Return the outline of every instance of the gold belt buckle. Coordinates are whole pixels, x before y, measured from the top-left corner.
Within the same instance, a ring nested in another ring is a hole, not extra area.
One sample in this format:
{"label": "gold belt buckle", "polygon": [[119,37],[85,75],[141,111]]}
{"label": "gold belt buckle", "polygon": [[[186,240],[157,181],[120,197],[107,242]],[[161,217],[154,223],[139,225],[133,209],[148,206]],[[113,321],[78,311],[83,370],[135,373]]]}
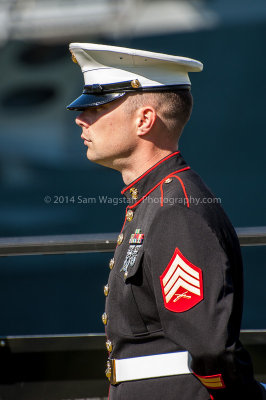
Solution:
{"label": "gold belt buckle", "polygon": [[107,367],[105,372],[106,376],[109,380],[112,385],[115,385],[117,383],[116,380],[116,372],[115,363],[115,359],[109,359],[107,362]]}

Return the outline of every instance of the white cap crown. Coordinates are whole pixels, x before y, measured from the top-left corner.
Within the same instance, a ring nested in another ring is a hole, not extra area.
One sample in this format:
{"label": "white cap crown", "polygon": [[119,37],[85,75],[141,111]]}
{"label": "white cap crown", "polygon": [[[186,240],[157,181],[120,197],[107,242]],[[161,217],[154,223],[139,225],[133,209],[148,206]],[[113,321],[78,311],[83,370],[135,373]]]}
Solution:
{"label": "white cap crown", "polygon": [[[165,90],[183,88],[189,88],[191,84],[188,74],[190,72],[201,72],[203,68],[202,62],[188,58],[146,51],[127,48],[87,43],[70,43],[70,50],[72,54],[72,59],[79,64],[84,75],[85,89],[83,96],[92,94],[102,96],[108,93],[123,93],[134,90],[141,91]],[[70,107],[74,102],[67,108],[76,109]],[[87,107],[92,106],[88,103]],[[80,100],[79,105],[82,105]]]}

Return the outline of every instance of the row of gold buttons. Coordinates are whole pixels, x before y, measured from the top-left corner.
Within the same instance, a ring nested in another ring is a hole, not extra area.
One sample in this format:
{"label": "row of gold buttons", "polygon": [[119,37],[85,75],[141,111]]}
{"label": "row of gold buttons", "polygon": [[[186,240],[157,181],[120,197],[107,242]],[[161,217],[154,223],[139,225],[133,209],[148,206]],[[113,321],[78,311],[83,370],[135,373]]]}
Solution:
{"label": "row of gold buttons", "polygon": [[[107,367],[105,371],[106,376],[110,381],[111,375],[111,365],[109,359],[107,362]],[[113,348],[112,342],[109,340],[107,340],[106,343],[106,349],[110,354]],[[108,320],[108,316],[106,312],[102,315],[102,322],[106,325]],[[107,283],[104,287],[104,295],[107,296],[108,296],[109,292],[109,286]],[[113,257],[109,262],[109,266],[110,270],[112,270],[114,266],[115,262]],[[122,239],[123,241],[123,236]],[[121,242],[122,244],[122,241]]]}
{"label": "row of gold buttons", "polygon": [[[107,362],[107,367],[105,371],[106,376],[110,381],[111,375],[111,364],[109,360]],[[107,340],[106,343],[106,349],[110,354],[113,348],[112,342],[109,340]],[[107,296],[108,296],[109,292],[109,286],[107,283],[104,287],[104,295]],[[114,266],[115,263],[114,258],[112,258],[109,263],[109,267],[111,271],[112,270]],[[108,317],[106,313],[104,313],[102,317],[102,320],[105,325],[107,324]]]}
{"label": "row of gold buttons", "polygon": [[[103,313],[102,317],[102,321],[104,324],[105,326],[107,323],[108,317],[106,313],[107,312]],[[109,292],[109,286],[107,283],[104,287],[104,295],[107,296],[108,296]],[[109,266],[110,270],[112,270],[114,266],[115,262],[113,257],[109,262]]]}
{"label": "row of gold buttons", "polygon": [[[126,216],[127,221],[132,221],[134,214],[132,210],[128,210]],[[117,240],[117,244],[120,245],[122,244],[124,238],[124,234],[122,233],[121,232],[118,236]]]}
{"label": "row of gold buttons", "polygon": [[[126,218],[128,222],[132,221],[132,220],[134,216],[134,212],[130,209],[128,209],[126,214]],[[107,367],[105,372],[108,379],[110,379],[111,375],[111,368],[110,361],[107,361]],[[109,353],[112,351],[113,347],[111,340],[107,340],[106,343],[106,348]],[[137,189],[133,188],[130,191],[131,194],[133,199],[137,199],[138,197],[138,193]],[[124,237],[123,233],[118,234],[117,245],[121,245],[123,241]],[[108,316],[106,312],[104,312],[102,316],[102,321],[104,325],[106,325],[108,320]],[[108,297],[109,291],[109,286],[107,283],[104,287],[104,295]],[[110,270],[112,270],[114,266],[115,262],[113,257],[109,262],[109,266]]]}
{"label": "row of gold buttons", "polygon": [[[133,221],[134,213],[131,209],[128,209],[126,213],[126,220],[129,222]],[[110,380],[111,374],[111,364],[109,360],[107,362],[107,367],[105,373],[106,373],[106,377]],[[131,188],[130,193],[132,197],[134,200],[138,199],[138,190],[135,188]],[[113,347],[111,340],[107,340],[106,343],[106,348],[109,353],[112,351]],[[117,241],[117,245],[121,245],[123,241],[124,237],[123,233],[121,232],[118,236]],[[102,320],[105,326],[107,324],[108,318],[107,314],[105,311],[102,316]],[[107,283],[104,287],[104,295],[108,297],[109,291],[109,286]],[[112,270],[114,266],[115,262],[113,257],[109,262],[109,266],[110,270]],[[163,182],[167,184],[171,182],[172,182],[172,178],[168,178]],[[127,276],[127,272],[125,272],[124,276],[125,280]]]}

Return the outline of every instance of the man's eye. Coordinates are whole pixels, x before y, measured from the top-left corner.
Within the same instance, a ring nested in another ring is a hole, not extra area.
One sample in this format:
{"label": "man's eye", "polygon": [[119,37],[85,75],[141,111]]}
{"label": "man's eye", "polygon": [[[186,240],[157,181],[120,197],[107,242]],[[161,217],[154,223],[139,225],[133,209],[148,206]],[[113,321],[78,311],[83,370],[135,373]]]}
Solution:
{"label": "man's eye", "polygon": [[96,114],[99,113],[100,109],[99,111],[99,107],[92,107],[90,111],[92,114]]}
{"label": "man's eye", "polygon": [[99,106],[95,108],[95,111],[98,113],[102,111],[103,111],[104,107],[103,106]]}

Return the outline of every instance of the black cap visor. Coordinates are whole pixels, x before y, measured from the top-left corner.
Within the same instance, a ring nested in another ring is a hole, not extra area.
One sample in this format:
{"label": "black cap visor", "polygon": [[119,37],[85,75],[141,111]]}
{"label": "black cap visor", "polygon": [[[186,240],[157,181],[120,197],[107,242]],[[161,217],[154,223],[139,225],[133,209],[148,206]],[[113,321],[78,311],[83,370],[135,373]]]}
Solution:
{"label": "black cap visor", "polygon": [[118,93],[94,94],[83,94],[80,96],[69,105],[66,108],[69,110],[82,111],[86,109],[86,108],[99,106],[104,104],[109,103],[119,98],[120,98],[126,94],[126,92],[120,92]]}

